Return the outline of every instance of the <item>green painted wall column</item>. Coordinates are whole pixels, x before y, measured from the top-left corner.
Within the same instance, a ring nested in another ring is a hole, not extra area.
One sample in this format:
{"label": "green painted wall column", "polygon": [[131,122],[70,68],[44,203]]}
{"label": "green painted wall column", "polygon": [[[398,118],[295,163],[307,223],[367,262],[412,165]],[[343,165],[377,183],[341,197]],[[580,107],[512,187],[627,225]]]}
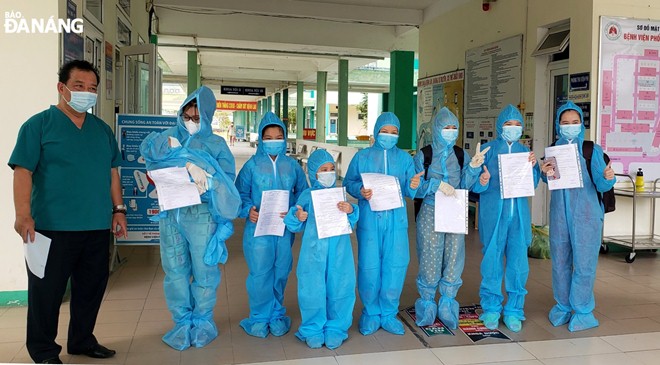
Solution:
{"label": "green painted wall column", "polygon": [[296,129],[296,139],[303,139],[303,130],[306,117],[306,111],[304,107],[304,85],[302,81],[297,81],[297,89],[296,96],[297,94],[296,124],[297,122]]}
{"label": "green painted wall column", "polygon": [[201,69],[197,62],[198,55],[197,51],[188,51],[187,68],[187,73],[188,77],[187,84],[187,94],[190,95],[194,91],[201,86]]}
{"label": "green painted wall column", "polygon": [[325,71],[317,71],[317,84],[316,107],[316,141],[325,143],[326,139],[326,122],[327,124],[326,112],[327,72]]}
{"label": "green painted wall column", "polygon": [[273,99],[272,95],[266,98],[266,106],[264,114],[268,112],[272,112],[273,110],[273,106],[272,108],[273,103]]}
{"label": "green painted wall column", "polygon": [[288,127],[289,123],[289,115],[288,111],[289,105],[289,92],[288,88],[283,90],[282,91],[282,119]]}
{"label": "green painted wall column", "polygon": [[315,111],[314,107],[310,107],[309,110],[309,124],[308,128],[316,128]]}
{"label": "green painted wall column", "polygon": [[338,144],[340,146],[347,146],[348,140],[348,88],[349,84],[348,75],[349,74],[348,67],[348,60],[342,59],[339,60],[338,75],[338,118],[337,122]]}
{"label": "green painted wall column", "polygon": [[281,119],[281,95],[278,91],[274,96],[274,103],[275,101],[274,110],[275,108],[274,112],[277,117]]}
{"label": "green painted wall column", "polygon": [[388,93],[383,93],[381,102],[382,104],[382,112],[386,112],[389,111],[389,100],[390,94]]}
{"label": "green painted wall column", "polygon": [[261,119],[263,114],[262,111],[262,100],[257,100],[257,104],[256,119],[256,123],[254,124],[258,124]]}
{"label": "green painted wall column", "polygon": [[395,113],[400,121],[401,125],[399,136],[398,147],[405,149],[412,149],[416,135],[414,128],[412,117],[413,109],[413,99],[414,87],[413,83],[414,71],[414,52],[410,51],[391,51],[390,79],[390,93],[388,107],[389,111]]}

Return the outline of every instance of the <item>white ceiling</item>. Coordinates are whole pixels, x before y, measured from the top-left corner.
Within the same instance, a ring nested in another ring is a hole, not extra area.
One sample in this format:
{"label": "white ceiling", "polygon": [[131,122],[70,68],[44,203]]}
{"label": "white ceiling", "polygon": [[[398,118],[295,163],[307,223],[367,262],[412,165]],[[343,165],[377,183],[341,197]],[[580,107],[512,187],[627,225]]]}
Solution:
{"label": "white ceiling", "polygon": [[[350,70],[389,56],[392,50],[418,51],[418,28],[424,22],[468,0],[208,0],[153,0],[157,20],[153,30],[158,34],[159,53],[172,72],[165,74],[164,80],[185,82],[187,71],[187,50],[197,50],[204,84],[223,84],[241,86],[263,86],[271,93],[300,81],[315,85],[317,71],[328,71],[328,78],[331,89],[336,77],[339,58],[348,59]],[[364,85],[364,89],[386,89],[388,85]],[[361,85],[352,85],[353,89],[359,89]]]}

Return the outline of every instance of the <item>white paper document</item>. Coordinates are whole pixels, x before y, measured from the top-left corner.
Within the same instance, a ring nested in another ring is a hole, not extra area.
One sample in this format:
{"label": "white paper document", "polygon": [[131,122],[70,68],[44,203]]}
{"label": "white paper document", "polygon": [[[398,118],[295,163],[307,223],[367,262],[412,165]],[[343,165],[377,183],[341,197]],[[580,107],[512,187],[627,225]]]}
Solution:
{"label": "white paper document", "polygon": [[178,208],[199,204],[201,203],[200,195],[194,182],[191,182],[186,167],[172,167],[149,171],[149,175],[152,179],[157,187],[158,203],[161,210],[165,211]]}
{"label": "white paper document", "polygon": [[313,190],[311,193],[318,236],[320,239],[352,233],[352,230],[348,220],[347,214],[339,210],[338,203],[345,200],[345,188],[328,188],[324,189]]}
{"label": "white paper document", "polygon": [[448,196],[438,191],[435,195],[434,231],[438,232],[464,234],[468,234],[468,190],[460,189],[456,189],[454,195]]}
{"label": "white paper document", "polygon": [[553,165],[553,173],[547,176],[547,183],[549,190],[567,189],[574,188],[579,188],[583,187],[583,183],[581,165],[579,161],[579,154],[577,148],[577,144],[566,144],[557,146],[545,147],[545,161],[551,161]]}
{"label": "white paper document", "polygon": [[362,173],[361,175],[364,189],[370,189],[374,192],[369,202],[372,211],[382,211],[399,208],[403,206],[403,202],[401,188],[398,179],[393,176],[376,173]]}
{"label": "white paper document", "polygon": [[284,233],[285,227],[281,213],[286,213],[289,208],[289,196],[290,192],[286,190],[268,190],[262,192],[261,207],[260,205],[259,215],[256,226],[254,237],[269,235],[278,236],[282,237]]}
{"label": "white paper document", "polygon": [[24,243],[24,253],[26,261],[30,271],[36,276],[40,278],[44,278],[46,264],[51,243],[51,239],[35,231],[35,238],[34,242]]}
{"label": "white paper document", "polygon": [[529,160],[529,152],[521,152],[523,153],[502,154],[498,155],[499,163],[500,187],[500,191],[502,199],[522,197],[534,196],[534,185],[532,164]]}

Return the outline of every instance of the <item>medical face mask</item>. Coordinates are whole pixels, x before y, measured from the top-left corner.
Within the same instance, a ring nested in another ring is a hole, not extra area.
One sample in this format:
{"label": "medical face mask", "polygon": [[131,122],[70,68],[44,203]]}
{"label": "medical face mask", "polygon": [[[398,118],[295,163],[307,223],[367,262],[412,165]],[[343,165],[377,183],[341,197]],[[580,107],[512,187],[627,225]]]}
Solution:
{"label": "medical face mask", "polygon": [[67,101],[68,105],[72,107],[76,111],[80,113],[85,112],[91,108],[96,104],[97,98],[97,93],[78,91],[72,91],[65,85],[63,86],[70,91],[71,99],[70,101]]}
{"label": "medical face mask", "polygon": [[336,180],[336,175],[335,171],[327,171],[325,172],[321,172],[317,173],[317,178],[319,182],[322,186],[327,188],[333,186]]}
{"label": "medical face mask", "polygon": [[192,135],[198,132],[200,128],[200,123],[195,123],[195,122],[191,120],[189,121],[184,121],[186,128],[190,134],[191,135]]}
{"label": "medical face mask", "polygon": [[377,137],[377,142],[379,146],[386,150],[390,149],[396,145],[398,141],[399,136],[396,134],[392,134],[380,132]]}
{"label": "medical face mask", "polygon": [[560,125],[560,133],[562,137],[568,140],[571,140],[577,138],[581,132],[582,128],[582,124],[569,124],[565,125]]}
{"label": "medical face mask", "polygon": [[278,155],[284,151],[285,145],[285,141],[283,140],[263,140],[263,148],[265,152],[269,155],[274,156]]}
{"label": "medical face mask", "polygon": [[457,140],[458,136],[458,129],[442,129],[441,131],[441,135],[447,144],[452,144]]}
{"label": "medical face mask", "polygon": [[503,126],[502,132],[502,136],[504,140],[510,143],[515,142],[519,140],[522,134],[522,126]]}

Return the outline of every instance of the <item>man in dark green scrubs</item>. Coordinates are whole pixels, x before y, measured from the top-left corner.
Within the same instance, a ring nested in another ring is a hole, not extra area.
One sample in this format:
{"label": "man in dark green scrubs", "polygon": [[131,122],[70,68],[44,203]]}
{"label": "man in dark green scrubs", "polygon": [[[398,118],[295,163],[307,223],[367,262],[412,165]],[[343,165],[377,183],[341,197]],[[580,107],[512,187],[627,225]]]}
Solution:
{"label": "man in dark green scrubs", "polygon": [[71,281],[70,319],[67,343],[68,353],[100,358],[112,357],[115,353],[99,344],[93,333],[97,316],[108,280],[110,229],[117,236],[126,236],[126,209],[122,200],[120,179],[117,168],[122,158],[110,126],[87,111],[95,105],[99,76],[93,65],[85,61],[71,61],[60,68],[57,88],[60,98],[57,104],[31,117],[21,126],[16,144],[8,164],[14,171],[14,201],[16,213],[15,229],[25,244],[33,243],[36,231],[52,240],[43,278],[39,278],[28,269],[28,315],[26,348],[35,363],[61,363],[59,356],[62,347],[55,342],[60,307],[69,277]]}

